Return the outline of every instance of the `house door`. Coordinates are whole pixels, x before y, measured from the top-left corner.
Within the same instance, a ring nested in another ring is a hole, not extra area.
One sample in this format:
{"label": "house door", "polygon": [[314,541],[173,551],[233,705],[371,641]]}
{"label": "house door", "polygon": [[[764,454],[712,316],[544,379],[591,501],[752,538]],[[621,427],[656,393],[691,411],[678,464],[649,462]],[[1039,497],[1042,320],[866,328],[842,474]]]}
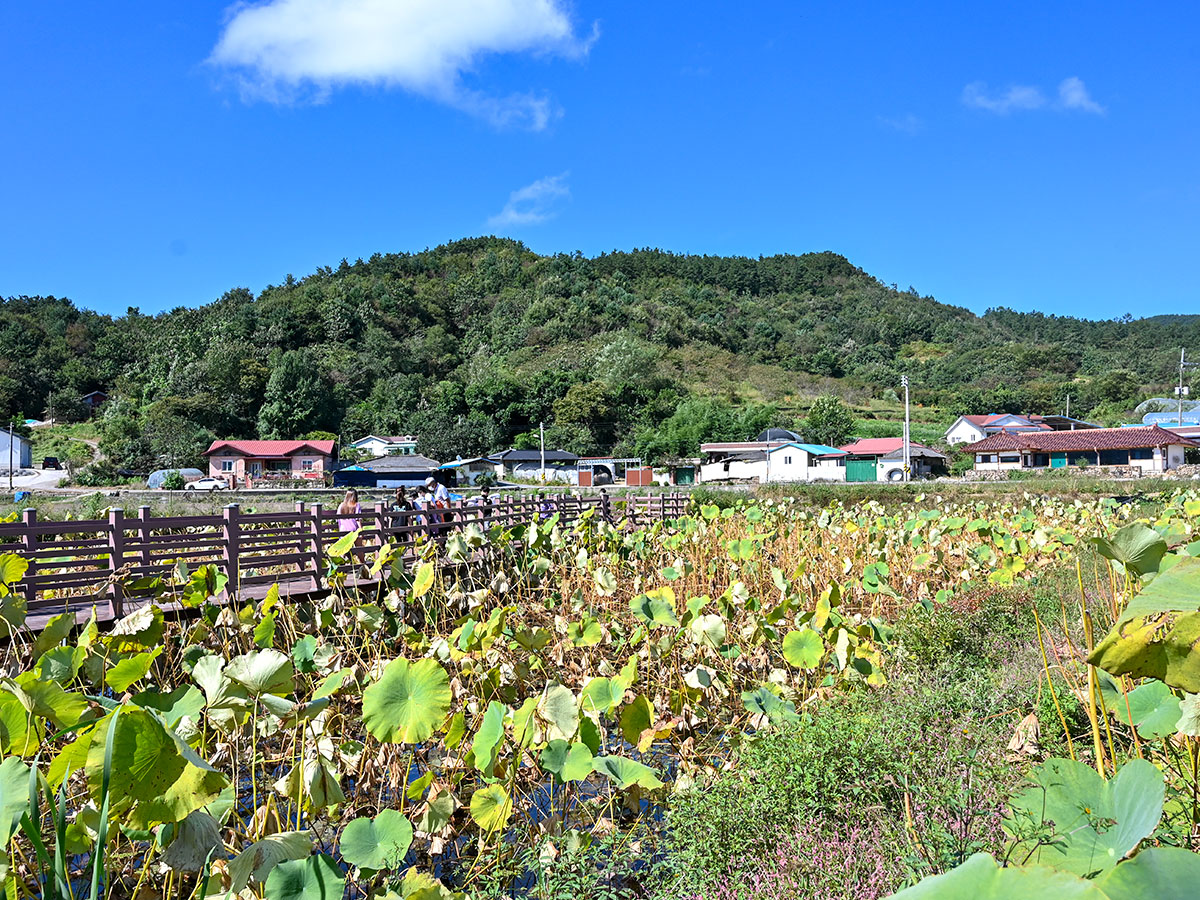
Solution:
{"label": "house door", "polygon": [[1065,468],[1067,465],[1067,455],[1064,453],[1052,453],[1050,461],[1051,468]]}
{"label": "house door", "polygon": [[847,459],[846,464],[846,482],[872,482],[878,480],[875,459]]}
{"label": "house door", "polygon": [[691,485],[695,483],[695,469],[692,467],[680,467],[675,470],[675,483],[678,485]]}
{"label": "house door", "polygon": [[262,474],[262,462],[249,462],[247,465],[247,471],[250,477],[256,479],[261,478]]}

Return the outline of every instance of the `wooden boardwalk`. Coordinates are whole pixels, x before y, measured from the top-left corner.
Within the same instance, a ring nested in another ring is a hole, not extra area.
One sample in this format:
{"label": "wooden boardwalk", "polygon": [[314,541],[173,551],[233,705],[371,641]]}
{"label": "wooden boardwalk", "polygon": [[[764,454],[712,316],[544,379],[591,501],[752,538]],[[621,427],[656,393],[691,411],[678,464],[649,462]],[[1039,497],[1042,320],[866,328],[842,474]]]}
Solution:
{"label": "wooden boardwalk", "polygon": [[[29,562],[28,571],[12,590],[23,595],[28,608],[27,627],[38,631],[51,617],[70,611],[83,623],[95,609],[99,621],[116,620],[152,600],[165,610],[182,608],[174,596],[200,566],[214,565],[230,587],[217,596],[229,603],[263,598],[272,585],[279,585],[281,597],[310,598],[326,594],[327,548],[341,537],[336,510],[299,502],[293,511],[277,513],[244,513],[236,503],[224,508],[221,515],[154,517],[147,506],[140,507],[136,517],[126,517],[121,509],[110,510],[106,519],[81,521],[46,521],[37,519],[36,510],[25,510],[20,522],[0,524],[0,553],[15,553]],[[486,528],[533,522],[557,514],[563,523],[572,523],[589,511],[611,523],[630,520],[633,524],[682,516],[690,503],[686,495],[670,494],[625,497],[549,495],[541,502],[537,497],[507,494],[495,496],[487,506],[458,504],[438,512],[440,522],[421,511],[391,511],[381,504],[362,510],[360,541],[350,553],[345,568],[356,570],[386,542],[395,544],[400,557],[415,561],[419,544],[474,524]],[[380,582],[350,572],[345,584],[356,591],[375,592]],[[176,589],[157,596],[153,582]]]}

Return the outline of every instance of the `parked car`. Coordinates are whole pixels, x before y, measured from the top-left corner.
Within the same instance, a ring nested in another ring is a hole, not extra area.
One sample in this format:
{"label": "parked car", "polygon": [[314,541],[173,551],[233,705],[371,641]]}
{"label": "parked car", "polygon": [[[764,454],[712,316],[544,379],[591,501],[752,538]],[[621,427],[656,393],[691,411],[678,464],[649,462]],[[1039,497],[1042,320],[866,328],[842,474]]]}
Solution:
{"label": "parked car", "polygon": [[61,470],[62,467],[59,459],[54,456],[46,456],[43,460],[43,469],[50,469]]}
{"label": "parked car", "polygon": [[205,477],[187,483],[184,488],[187,491],[216,491],[229,489],[227,483],[222,479],[211,477]]}

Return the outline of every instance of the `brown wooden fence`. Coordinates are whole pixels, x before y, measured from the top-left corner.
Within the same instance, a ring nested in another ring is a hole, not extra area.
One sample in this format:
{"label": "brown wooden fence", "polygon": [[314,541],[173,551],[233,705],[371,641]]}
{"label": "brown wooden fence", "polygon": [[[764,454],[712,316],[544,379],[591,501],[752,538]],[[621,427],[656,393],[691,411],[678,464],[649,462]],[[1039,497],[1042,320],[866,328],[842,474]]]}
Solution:
{"label": "brown wooden fence", "polygon": [[[102,618],[120,617],[126,610],[126,600],[138,599],[137,580],[158,578],[173,583],[203,564],[215,564],[228,579],[228,591],[235,599],[262,596],[270,585],[279,584],[284,595],[317,591],[326,568],[325,549],[342,536],[336,509],[298,502],[293,512],[245,513],[236,503],[225,507],[220,515],[155,517],[148,506],[140,507],[136,517],[128,517],[119,509],[109,510],[107,519],[80,521],[42,521],[33,509],[25,510],[20,522],[0,524],[0,553],[15,552],[30,562],[27,572],[15,588],[24,593],[33,626],[58,612],[87,609],[100,602],[104,607]],[[589,508],[611,523],[627,520],[635,524],[678,517],[686,511],[689,501],[682,493],[624,497],[549,495],[544,498],[506,494],[493,497],[488,505],[457,505],[435,516],[418,511],[392,511],[381,503],[363,508],[361,537],[351,555],[363,560],[385,541],[393,541],[410,556],[419,541],[441,537],[472,522],[485,527],[535,521],[557,513],[564,524],[575,521]]]}

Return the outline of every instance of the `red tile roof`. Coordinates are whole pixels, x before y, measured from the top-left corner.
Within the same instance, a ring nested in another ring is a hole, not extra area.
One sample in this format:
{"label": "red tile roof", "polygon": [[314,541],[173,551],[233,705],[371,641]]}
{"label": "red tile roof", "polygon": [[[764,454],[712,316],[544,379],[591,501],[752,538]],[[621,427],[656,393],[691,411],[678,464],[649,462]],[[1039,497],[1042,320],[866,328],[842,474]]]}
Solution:
{"label": "red tile roof", "polygon": [[328,456],[333,456],[335,442],[331,440],[215,440],[205,452],[207,456],[222,449],[227,448],[249,457],[279,458],[304,449]]}
{"label": "red tile roof", "polygon": [[1041,452],[1054,452],[1120,450],[1171,445],[1200,446],[1200,443],[1156,426],[1144,427],[1091,429],[1024,433],[997,433],[975,443],[964,446],[964,450],[975,453],[1008,450],[1029,450]]}

